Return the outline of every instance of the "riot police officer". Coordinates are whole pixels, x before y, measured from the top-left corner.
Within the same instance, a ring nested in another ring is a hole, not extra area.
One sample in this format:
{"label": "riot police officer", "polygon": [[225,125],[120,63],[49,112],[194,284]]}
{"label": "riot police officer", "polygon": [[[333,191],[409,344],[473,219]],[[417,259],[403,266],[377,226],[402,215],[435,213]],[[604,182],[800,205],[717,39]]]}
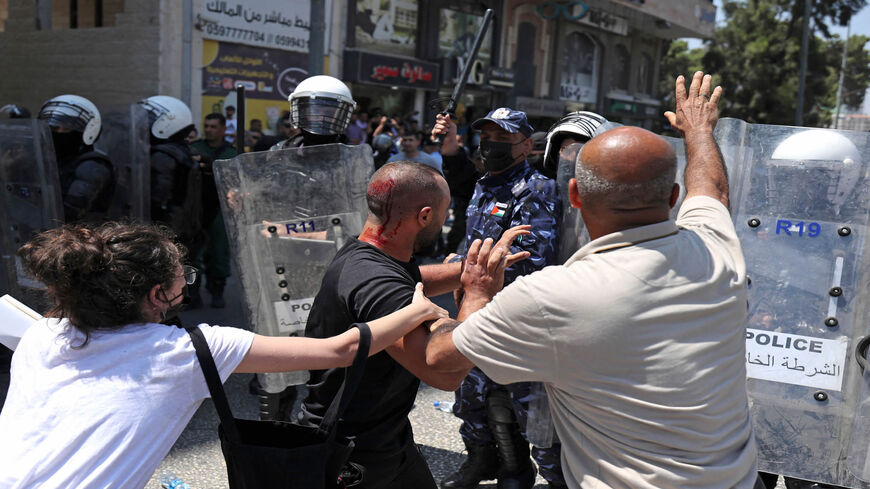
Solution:
{"label": "riot police officer", "polygon": [[194,242],[202,228],[202,185],[199,165],[194,161],[186,137],[194,126],[191,111],[181,100],[168,96],[159,95],[145,98],[139,102],[148,114],[150,137],[151,189],[151,220],[165,223],[174,231],[181,241],[189,249],[194,249]]}
{"label": "riot police officer", "polygon": [[[340,143],[347,144],[345,133],[356,105],[348,88],[342,81],[328,75],[314,75],[300,82],[288,98],[290,106],[288,122],[298,133],[276,144],[269,149],[273,152],[284,149]],[[265,419],[288,419],[298,395],[297,386],[289,385],[282,393],[266,393],[256,376],[251,382],[250,391],[258,395],[260,402],[261,417]]]}
{"label": "riot police officer", "polygon": [[336,143],[348,143],[345,133],[356,105],[348,88],[342,81],[328,75],[317,75],[308,78],[299,83],[288,99],[290,104],[290,124],[301,130],[299,134],[276,145],[271,149],[278,149]]}
{"label": "riot police officer", "polygon": [[6,104],[0,108],[0,119],[29,119],[31,115],[30,111],[25,107],[14,104]]}
{"label": "riot police officer", "polygon": [[96,106],[86,98],[75,95],[60,95],[45,102],[38,115],[38,119],[47,121],[50,126],[59,169],[65,221],[68,223],[83,220],[96,222],[104,219],[111,203],[113,190],[113,166],[107,154],[94,148],[94,144],[100,136],[102,125],[100,113]]}
{"label": "riot police officer", "polygon": [[[511,247],[511,251],[528,251],[531,255],[529,259],[509,267],[505,272],[505,285],[518,277],[555,263],[562,206],[555,181],[542,175],[531,166],[527,159],[533,148],[532,135],[534,131],[524,112],[502,107],[491,111],[487,116],[474,122],[471,127],[482,131],[480,150],[486,174],[476,182],[467,211],[465,238],[467,243],[487,237],[499,237],[510,227],[522,224],[531,224],[531,234],[517,240]],[[460,433],[468,451],[468,458],[459,469],[442,481],[441,489],[468,489],[476,487],[480,481],[498,478],[499,488],[529,489],[534,485],[535,470],[529,458],[530,454],[538,462],[539,470],[552,489],[566,487],[561,468],[559,445],[531,450],[525,435],[530,404],[543,393],[528,382],[501,386],[490,379],[477,368],[471,370],[456,393],[455,415],[463,420]],[[456,143],[456,126],[449,116],[438,115],[432,137],[445,136],[442,148],[443,165],[446,175],[452,168],[467,167],[467,155]]]}

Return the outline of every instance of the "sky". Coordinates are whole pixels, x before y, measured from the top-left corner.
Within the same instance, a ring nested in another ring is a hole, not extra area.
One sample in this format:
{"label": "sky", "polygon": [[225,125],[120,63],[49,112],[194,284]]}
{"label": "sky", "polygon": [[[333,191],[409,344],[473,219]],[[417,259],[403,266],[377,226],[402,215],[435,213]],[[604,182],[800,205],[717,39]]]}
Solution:
{"label": "sky", "polygon": [[[861,34],[870,37],[870,5],[866,6],[853,17],[851,23],[850,35]],[[841,38],[845,38],[847,31],[846,27],[842,27],[835,25],[830,27],[831,34],[839,34]],[[721,0],[714,0],[717,10],[717,23],[724,22],[724,15],[721,9]],[[863,108],[860,112],[866,114],[870,114],[870,89],[868,89]],[[687,39],[689,42],[689,48],[692,49],[701,46],[701,40],[697,39]],[[870,43],[864,47],[870,50]]]}

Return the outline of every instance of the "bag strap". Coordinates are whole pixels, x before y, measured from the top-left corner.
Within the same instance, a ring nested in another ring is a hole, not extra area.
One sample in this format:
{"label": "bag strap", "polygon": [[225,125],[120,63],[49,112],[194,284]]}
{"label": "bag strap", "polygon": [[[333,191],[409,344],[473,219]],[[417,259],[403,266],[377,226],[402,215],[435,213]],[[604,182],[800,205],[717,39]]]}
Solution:
{"label": "bag strap", "polygon": [[371,344],[371,332],[367,323],[358,323],[353,325],[360,330],[360,337],[356,354],[353,362],[349,369],[346,369],[345,378],[336,395],[325,414],[318,429],[321,434],[327,436],[330,441],[334,440],[337,431],[336,426],[338,421],[350,402],[361,381]]}
{"label": "bag strap", "polygon": [[188,332],[196,352],[198,359],[221,423],[229,439],[235,443],[240,443],[240,436],[218,372],[211,353],[202,331],[196,325],[183,328]]}
{"label": "bag strap", "polygon": [[[353,324],[360,330],[360,337],[356,354],[351,367],[346,371],[344,380],[317,430],[331,441],[336,437],[336,422],[346,409],[358,386],[361,381],[371,344],[371,332],[368,324],[364,323]],[[193,345],[221,423],[229,439],[234,442],[240,442],[240,435],[210,350],[202,332],[198,327],[190,326],[184,328],[191,338]]]}

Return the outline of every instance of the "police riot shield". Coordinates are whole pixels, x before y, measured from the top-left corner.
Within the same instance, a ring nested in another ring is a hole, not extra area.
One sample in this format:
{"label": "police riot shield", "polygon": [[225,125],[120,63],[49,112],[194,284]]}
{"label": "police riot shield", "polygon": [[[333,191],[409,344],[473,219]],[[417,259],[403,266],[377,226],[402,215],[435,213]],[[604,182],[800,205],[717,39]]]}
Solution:
{"label": "police riot shield", "polygon": [[[220,160],[213,165],[228,235],[243,288],[251,329],[260,334],[272,336],[303,336],[309,311],[322,279],[335,254],[348,241],[360,233],[367,214],[366,189],[374,168],[371,149],[368,145],[350,146],[339,143],[243,154],[231,160]],[[265,392],[278,393],[288,386],[307,382],[307,372],[260,374],[259,381]]]}
{"label": "police riot shield", "polygon": [[749,295],[746,347],[747,384],[761,470],[805,480],[849,487],[868,487],[866,462],[851,455],[853,441],[865,449],[870,442],[867,426],[853,425],[860,396],[861,370],[852,355],[858,341],[869,332],[868,301],[862,299],[868,279],[866,240],[868,212],[868,168],[865,160],[870,144],[867,133],[752,124],[732,119],[722,119],[716,134],[727,162],[743,173],[731,178],[732,214],[747,264]]}
{"label": "police riot shield", "polygon": [[0,295],[8,293],[34,309],[44,313],[45,301],[43,295],[44,287],[25,273],[16,254],[17,249],[38,233],[63,224],[63,211],[58,173],[50,130],[45,122],[32,119],[0,120],[0,183],[2,187],[2,202],[0,206],[0,224],[3,230],[0,236]]}
{"label": "police riot shield", "polygon": [[114,191],[107,215],[107,220],[129,219],[143,222],[150,220],[150,150],[149,123],[147,113],[140,103],[108,109],[102,117],[102,131],[94,147],[107,154],[113,166]]}

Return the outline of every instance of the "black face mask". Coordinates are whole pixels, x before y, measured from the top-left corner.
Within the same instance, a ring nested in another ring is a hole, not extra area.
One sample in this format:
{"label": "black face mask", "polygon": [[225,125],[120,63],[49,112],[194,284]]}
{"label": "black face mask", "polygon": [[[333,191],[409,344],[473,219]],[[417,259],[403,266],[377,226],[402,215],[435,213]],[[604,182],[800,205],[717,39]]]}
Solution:
{"label": "black face mask", "polygon": [[[176,318],[181,311],[185,308],[190,301],[187,284],[183,288],[181,293],[170,299],[166,299],[165,293],[161,288],[160,293],[164,296],[161,301],[170,305],[168,309],[164,312],[161,312],[161,318],[163,322]],[[183,297],[182,301],[174,305],[172,303],[180,297]]]}
{"label": "black face mask", "polygon": [[52,137],[53,143],[58,162],[61,163],[79,154],[80,151],[83,145],[82,138],[82,133],[74,131],[63,133],[52,131]]}
{"label": "black face mask", "polygon": [[515,144],[504,142],[498,142],[487,140],[481,140],[479,147],[480,153],[484,168],[488,172],[498,172],[507,168],[514,163],[514,158],[512,154],[512,149]]}

